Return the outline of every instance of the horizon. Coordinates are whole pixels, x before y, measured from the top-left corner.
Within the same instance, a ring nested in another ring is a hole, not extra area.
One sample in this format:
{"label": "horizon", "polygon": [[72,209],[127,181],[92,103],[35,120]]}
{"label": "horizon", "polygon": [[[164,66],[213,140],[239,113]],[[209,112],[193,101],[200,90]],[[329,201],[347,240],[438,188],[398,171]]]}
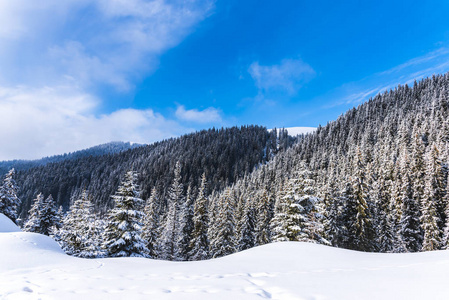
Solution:
{"label": "horizon", "polygon": [[0,120],[2,145],[0,161],[18,159],[35,159],[72,152],[113,141],[119,141],[146,144],[204,129],[255,124],[269,128],[316,127],[323,125],[379,93],[437,74],[449,72],[449,29],[446,23],[449,3],[440,0],[424,6],[408,2],[406,6],[399,2],[360,3],[353,1],[344,4],[327,1],[316,3],[303,3],[291,0],[280,3],[248,1],[174,1],[154,0],[108,1],[100,0],[64,1],[50,0],[45,3],[0,0]]}

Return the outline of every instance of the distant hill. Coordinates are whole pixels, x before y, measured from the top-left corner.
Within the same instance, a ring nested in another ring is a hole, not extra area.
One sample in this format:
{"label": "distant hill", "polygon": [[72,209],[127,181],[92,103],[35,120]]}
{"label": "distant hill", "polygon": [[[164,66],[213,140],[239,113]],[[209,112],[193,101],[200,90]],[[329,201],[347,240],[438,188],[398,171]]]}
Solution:
{"label": "distant hill", "polygon": [[22,171],[30,169],[34,167],[43,166],[52,163],[61,162],[61,161],[78,159],[80,158],[92,156],[100,156],[106,154],[111,154],[138,147],[143,145],[137,144],[132,144],[128,142],[111,142],[109,143],[103,144],[86,149],[69,153],[47,157],[41,159],[33,160],[20,160],[0,161],[0,175],[6,174],[12,167],[17,171]]}
{"label": "distant hill", "polygon": [[90,192],[94,199],[97,210],[104,212],[111,206],[111,197],[125,172],[132,169],[140,174],[139,183],[144,200],[148,197],[152,189],[156,188],[159,192],[161,201],[165,201],[165,194],[173,179],[174,166],[178,160],[182,167],[182,181],[185,191],[189,184],[195,191],[204,172],[207,176],[208,182],[208,192],[220,190],[251,172],[258,166],[265,163],[278,152],[282,152],[293,144],[296,139],[287,135],[285,130],[277,130],[279,134],[269,133],[265,127],[255,126],[245,126],[222,129],[210,129],[162,141],[117,153],[107,152],[103,155],[94,156],[87,154],[75,156],[70,159],[55,160],[30,168],[19,170],[16,174],[16,180],[20,189],[18,197],[22,200],[21,217],[25,217],[30,207],[31,202],[38,193],[42,192],[47,197],[50,193],[56,201],[57,206],[62,205],[66,210],[69,206],[71,197],[86,189]]}

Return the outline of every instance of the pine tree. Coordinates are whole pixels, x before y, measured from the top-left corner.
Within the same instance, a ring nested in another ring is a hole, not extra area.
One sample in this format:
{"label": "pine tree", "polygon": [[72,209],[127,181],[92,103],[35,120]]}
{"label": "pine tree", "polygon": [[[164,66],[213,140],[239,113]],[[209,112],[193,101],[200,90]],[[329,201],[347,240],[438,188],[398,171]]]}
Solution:
{"label": "pine tree", "polygon": [[194,197],[192,194],[191,186],[189,185],[188,189],[185,203],[181,206],[180,221],[180,227],[178,239],[179,251],[178,258],[181,260],[188,260],[189,258],[188,256],[191,250],[190,243],[192,239],[192,235],[194,227],[193,219],[194,211]]}
{"label": "pine tree", "polygon": [[253,206],[250,199],[248,199],[245,204],[243,208],[243,212],[242,217],[240,220],[240,224],[238,224],[239,230],[238,229],[239,235],[237,246],[238,250],[241,251],[254,247],[255,243],[255,238],[254,234],[255,228],[255,218]]}
{"label": "pine tree", "polygon": [[441,237],[442,233],[438,225],[439,221],[436,204],[439,200],[440,192],[439,179],[437,175],[437,168],[435,155],[436,151],[431,151],[427,157],[427,164],[425,182],[424,198],[423,201],[421,221],[424,232],[424,236],[422,248],[423,251],[428,251],[440,249]]}
{"label": "pine tree", "polygon": [[273,212],[270,203],[268,192],[266,188],[264,188],[259,197],[257,203],[257,212],[255,234],[255,246],[266,244],[270,242],[271,233],[270,228],[270,222],[272,218]]}
{"label": "pine tree", "polygon": [[209,241],[207,231],[209,224],[209,217],[207,203],[206,191],[207,187],[206,174],[203,173],[203,177],[201,179],[201,185],[195,202],[193,214],[193,226],[192,239],[190,243],[190,248],[193,250],[190,250],[189,257],[190,260],[203,260],[209,258]]}
{"label": "pine tree", "polygon": [[181,166],[178,160],[176,164],[174,178],[173,182],[170,188],[167,201],[168,211],[166,217],[165,222],[161,236],[161,243],[160,250],[161,248],[160,258],[167,260],[179,260],[179,247],[178,242],[180,234],[179,229],[179,207],[182,202],[183,204],[183,198],[182,194],[183,190],[183,186],[181,182]]}
{"label": "pine tree", "polygon": [[58,233],[62,249],[67,253],[71,255],[88,258],[101,256],[100,247],[97,236],[99,234],[96,229],[95,219],[91,197],[85,189],[79,199],[75,200],[66,216],[63,219],[61,228]]}
{"label": "pine tree", "polygon": [[56,209],[54,201],[52,195],[50,195],[44,200],[42,209],[40,213],[40,233],[48,236],[52,234],[55,226],[58,221],[58,218]]}
{"label": "pine tree", "polygon": [[375,220],[377,235],[376,243],[379,251],[382,252],[394,252],[395,239],[397,234],[393,230],[392,217],[389,205],[389,185],[388,170],[383,169],[377,179],[373,184],[373,192],[372,194],[375,205]]}
{"label": "pine tree", "polygon": [[226,188],[223,194],[220,199],[220,204],[218,213],[217,224],[217,231],[211,238],[211,253],[214,258],[223,256],[231,254],[236,252],[235,229],[234,208],[235,204],[235,200],[233,196],[230,188]]}
{"label": "pine tree", "polygon": [[41,219],[40,215],[44,205],[44,196],[40,192],[34,200],[33,204],[28,213],[28,218],[24,225],[24,230],[28,232],[32,232],[39,233],[41,232]]}
{"label": "pine tree", "polygon": [[314,194],[313,181],[311,173],[305,164],[301,163],[298,172],[288,181],[283,193],[283,197],[279,200],[275,215],[272,222],[273,241],[295,241],[328,243],[323,237],[323,227],[320,222],[322,222],[322,215],[319,211],[317,205],[320,201]]}
{"label": "pine tree", "polygon": [[14,169],[11,169],[6,175],[3,184],[0,189],[0,213],[2,213],[16,223],[17,219],[17,213],[21,202],[17,195],[18,190],[16,186],[16,182],[14,181],[13,177],[15,173]]}
{"label": "pine tree", "polygon": [[149,251],[150,257],[155,258],[159,257],[158,239],[160,234],[159,229],[159,221],[160,223],[159,215],[157,190],[154,188],[151,193],[150,197],[147,201],[144,210],[144,218],[142,230],[142,239],[146,242],[146,246]]}
{"label": "pine tree", "polygon": [[400,225],[400,234],[405,247],[408,251],[412,252],[416,252],[420,250],[422,241],[419,214],[419,207],[415,201],[413,197],[412,183],[409,175],[407,174],[405,177],[402,200],[403,205],[401,218]]}
{"label": "pine tree", "polygon": [[358,149],[356,154],[355,169],[355,175],[352,180],[353,198],[352,198],[355,202],[355,218],[354,223],[349,226],[353,229],[352,234],[354,234],[355,240],[355,246],[357,250],[366,251],[375,251],[374,238],[374,228],[372,223],[372,219],[367,202],[368,198],[368,190],[366,174],[365,175],[366,170],[362,159],[360,150]]}
{"label": "pine tree", "polygon": [[[444,230],[443,240],[442,244],[442,248],[447,250],[449,247],[449,218],[446,218],[446,224]],[[445,204],[446,202],[446,216],[449,216],[449,176],[447,177],[446,188],[446,193],[444,199]]]}
{"label": "pine tree", "polygon": [[105,233],[105,240],[103,246],[109,256],[114,257],[148,257],[149,255],[145,243],[141,237],[142,231],[142,225],[141,221],[145,215],[141,211],[144,202],[139,196],[138,185],[136,184],[137,178],[137,174],[132,171],[128,171],[125,176],[115,195],[112,196],[116,206],[108,212],[108,222]]}

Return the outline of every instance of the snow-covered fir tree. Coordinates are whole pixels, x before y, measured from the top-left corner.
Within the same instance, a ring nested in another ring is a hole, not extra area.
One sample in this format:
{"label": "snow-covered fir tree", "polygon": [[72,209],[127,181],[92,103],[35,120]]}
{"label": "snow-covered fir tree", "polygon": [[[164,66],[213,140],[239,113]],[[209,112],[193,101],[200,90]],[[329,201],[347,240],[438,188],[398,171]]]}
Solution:
{"label": "snow-covered fir tree", "polygon": [[39,193],[34,200],[33,204],[30,209],[28,213],[28,218],[24,225],[23,229],[28,232],[32,232],[39,233],[41,232],[40,225],[41,227],[41,220],[40,215],[43,208],[44,202],[44,196],[40,193]]}
{"label": "snow-covered fir tree", "polygon": [[160,234],[160,227],[159,229],[160,222],[160,218],[159,216],[160,210],[158,206],[158,199],[157,190],[153,189],[150,197],[146,202],[144,210],[144,218],[142,230],[142,238],[145,242],[151,258],[159,258],[159,246],[158,241]]}
{"label": "snow-covered fir tree", "polygon": [[67,253],[71,255],[88,258],[101,256],[101,252],[98,235],[99,233],[96,229],[95,217],[91,197],[85,189],[82,193],[80,198],[75,200],[66,216],[63,219],[61,228],[58,233],[62,249]]}
{"label": "snow-covered fir tree", "polygon": [[17,195],[18,189],[15,181],[13,177],[15,173],[14,169],[11,169],[6,175],[3,184],[0,188],[0,213],[2,213],[16,223],[18,215],[17,216],[19,206],[21,202]]}
{"label": "snow-covered fir tree", "polygon": [[247,200],[243,206],[243,210],[242,215],[239,221],[238,228],[239,238],[238,236],[237,247],[239,251],[242,251],[254,247],[255,243],[255,234],[254,236],[255,231],[256,219],[254,210],[253,205],[251,200]]}
{"label": "snow-covered fir tree", "polygon": [[149,257],[149,252],[144,241],[141,236],[142,232],[142,221],[144,217],[142,210],[145,202],[140,198],[140,194],[137,182],[137,174],[133,171],[128,171],[125,175],[116,193],[111,197],[114,201],[114,208],[109,211],[108,216],[108,222],[105,231],[103,246],[108,256],[115,257]]}
{"label": "snow-covered fir tree", "polygon": [[203,260],[209,258],[209,249],[208,228],[209,224],[208,203],[208,198],[206,197],[207,181],[206,176],[203,172],[200,188],[196,199],[194,205],[194,209],[193,224],[194,226],[192,234],[192,239],[190,243],[190,247],[191,249],[189,255],[189,260]]}
{"label": "snow-covered fir tree", "polygon": [[178,160],[175,169],[175,174],[174,179],[169,191],[167,201],[168,211],[165,219],[165,223],[161,234],[160,255],[161,258],[167,260],[180,260],[179,253],[180,250],[178,240],[180,236],[179,215],[179,208],[181,203],[183,203],[183,186],[181,182],[181,166]]}
{"label": "snow-covered fir tree", "polygon": [[423,251],[430,251],[439,249],[441,245],[441,237],[442,233],[438,225],[440,220],[438,216],[437,209],[438,198],[440,195],[440,185],[437,173],[438,166],[436,164],[437,160],[435,156],[436,151],[431,151],[427,157],[427,164],[425,182],[424,198],[423,200],[421,222],[424,232],[422,248]]}
{"label": "snow-covered fir tree", "polygon": [[191,250],[190,244],[192,237],[194,226],[193,218],[194,214],[194,198],[190,184],[187,190],[186,201],[181,205],[180,214],[180,226],[179,235],[177,243],[179,248],[178,259],[183,260],[189,260],[189,254]]}
{"label": "snow-covered fir tree", "polygon": [[53,231],[58,220],[57,216],[57,212],[55,206],[52,196],[50,194],[45,200],[43,194],[38,194],[29,212],[29,216],[28,220],[24,223],[24,230],[26,231],[38,233],[46,235],[52,235]]}
{"label": "snow-covered fir tree", "polygon": [[407,251],[412,252],[416,252],[420,250],[422,246],[421,231],[419,211],[419,206],[416,202],[413,192],[413,184],[411,179],[409,162],[406,152],[403,156],[401,163],[401,173],[403,174],[402,187],[402,212],[400,222],[400,235],[403,243]]}
{"label": "snow-covered fir tree", "polygon": [[270,204],[270,201],[267,189],[265,187],[262,191],[258,191],[260,196],[257,199],[256,216],[255,239],[255,246],[262,245],[269,243],[271,238],[270,224],[273,214],[273,209]]}
{"label": "snow-covered fir tree", "polygon": [[220,199],[220,203],[218,209],[218,214],[216,227],[216,231],[212,232],[210,238],[210,249],[212,254],[214,258],[223,256],[231,254],[237,251],[236,238],[235,234],[236,228],[235,220],[234,216],[235,210],[235,206],[236,202],[230,188],[227,188],[224,192]]}

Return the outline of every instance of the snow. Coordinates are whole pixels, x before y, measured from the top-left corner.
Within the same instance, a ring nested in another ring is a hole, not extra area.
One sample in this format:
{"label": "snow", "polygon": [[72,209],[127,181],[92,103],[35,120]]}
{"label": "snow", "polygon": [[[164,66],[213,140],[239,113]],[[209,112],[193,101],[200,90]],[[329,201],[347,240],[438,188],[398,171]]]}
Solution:
{"label": "snow", "polygon": [[[314,127],[287,127],[289,128],[285,128],[290,136],[295,136],[301,134],[305,134],[314,132],[317,129]],[[273,129],[269,129],[270,132]]]}
{"label": "snow", "polygon": [[3,214],[0,213],[0,232],[20,232],[21,230],[15,225],[13,221],[12,221],[7,217]]}
{"label": "snow", "polygon": [[381,254],[357,252],[313,244],[289,242],[275,243],[255,248],[222,258],[196,262],[170,262],[139,258],[82,259],[65,255],[54,241],[40,234],[20,232],[16,226],[0,215],[0,299],[188,299],[402,299],[446,299],[449,289],[446,281],[449,276],[449,251],[435,251],[423,253],[393,254]]}

